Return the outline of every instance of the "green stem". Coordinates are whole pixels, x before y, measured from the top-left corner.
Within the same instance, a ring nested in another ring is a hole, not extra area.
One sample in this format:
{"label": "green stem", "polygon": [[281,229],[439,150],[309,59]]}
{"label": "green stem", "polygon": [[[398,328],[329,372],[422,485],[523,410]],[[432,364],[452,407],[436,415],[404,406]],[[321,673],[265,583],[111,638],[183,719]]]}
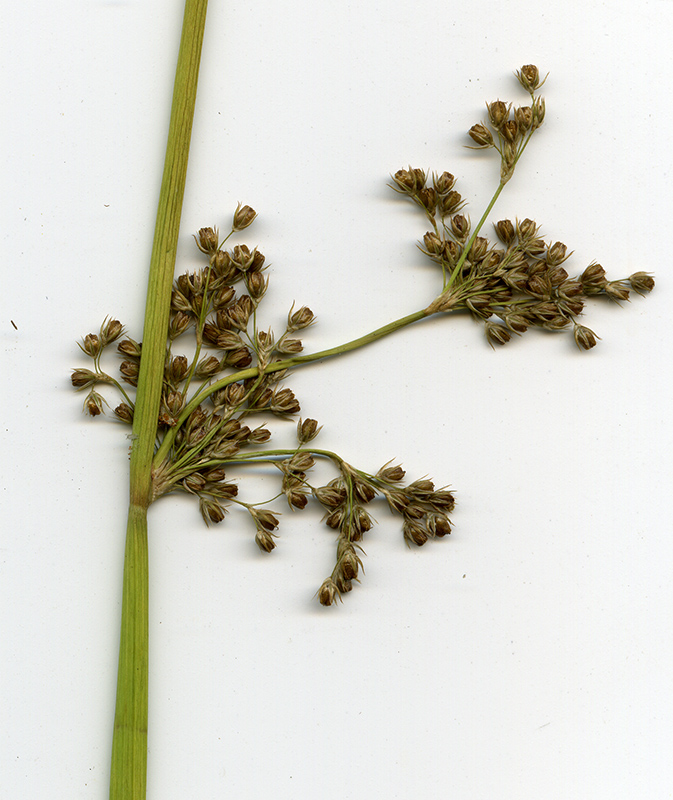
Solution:
{"label": "green stem", "polygon": [[[418,321],[429,315],[428,310],[421,310],[396,320],[363,336],[338,346],[310,354],[296,356],[268,364],[264,370],[265,374],[281,371],[338,355],[357,349],[373,342],[408,325]],[[179,429],[192,412],[213,393],[233,383],[245,380],[258,376],[260,372],[256,366],[229,375],[215,382],[198,393],[187,405],[180,416],[175,427],[166,432],[163,440],[155,455],[154,464],[156,469],[167,458]]]}
{"label": "green stem", "polygon": [[446,285],[444,291],[449,289],[459,274],[462,267],[469,254],[471,248],[479,233],[506,184],[510,179],[515,167],[522,155],[534,132],[531,130],[521,145],[513,162],[511,171],[508,177],[500,182],[495,192],[462,252],[460,257],[452,272]]}
{"label": "green stem", "polygon": [[462,252],[460,257],[453,270],[446,285],[445,290],[449,289],[458,275],[480,231],[487,219],[492,209],[506,184],[501,182],[495,192]]}
{"label": "green stem", "polygon": [[171,293],[195,102],[202,42],[204,34],[207,0],[186,0],[181,39],[175,78],[171,115],[150,266],[143,338],[143,346],[135,405],[130,470],[130,503],[124,564],[122,612],[117,696],[111,761],[110,800],[143,800],[146,796],[148,664],[148,566],[147,509],[151,501],[152,465],[163,379]]}
{"label": "green stem", "polygon": [[129,510],[124,565],[122,608],[122,624],[120,642],[117,691],[111,767],[110,800],[144,800],[146,793],[148,694],[148,572],[147,507],[131,505]]}

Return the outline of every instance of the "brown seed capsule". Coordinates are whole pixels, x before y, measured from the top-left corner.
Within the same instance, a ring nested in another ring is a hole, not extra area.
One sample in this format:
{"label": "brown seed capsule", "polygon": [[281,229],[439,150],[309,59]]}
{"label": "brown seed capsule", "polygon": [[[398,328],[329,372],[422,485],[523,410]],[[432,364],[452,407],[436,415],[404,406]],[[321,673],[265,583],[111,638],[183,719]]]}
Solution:
{"label": "brown seed capsule", "polygon": [[358,574],[358,559],[353,550],[352,549],[346,552],[345,552],[338,565],[341,572],[347,580],[352,580],[356,578]]}
{"label": "brown seed capsule", "polygon": [[226,353],[224,360],[227,366],[233,367],[237,369],[244,369],[252,364],[252,356],[249,350],[245,347],[243,347],[230,351]]}
{"label": "brown seed capsule", "polygon": [[511,143],[515,143],[517,139],[518,135],[518,127],[517,123],[515,119],[511,119],[506,121],[502,126],[501,130],[503,135],[507,142]]}
{"label": "brown seed capsule", "polygon": [[458,210],[463,205],[462,197],[459,192],[453,190],[439,198],[439,209],[441,214],[451,214]]}
{"label": "brown seed capsule", "polygon": [[275,413],[284,415],[297,413],[301,410],[298,402],[293,392],[289,388],[284,388],[274,392],[269,406],[271,411]]}
{"label": "brown seed capsule", "polygon": [[[323,486],[315,488],[313,492],[314,497],[324,506],[328,508],[337,508],[342,505],[346,497],[346,490],[342,487]],[[326,522],[331,527],[340,527],[342,519],[336,520],[335,518],[336,525]]]}
{"label": "brown seed capsule", "polygon": [[318,591],[318,599],[322,605],[327,606],[333,605],[339,595],[338,590],[334,582],[331,578],[327,578],[322,584]]}
{"label": "brown seed capsule", "polygon": [[251,297],[256,301],[260,301],[268,289],[268,278],[265,277],[262,272],[250,271],[246,275],[246,285]]}
{"label": "brown seed capsule", "polygon": [[309,418],[305,420],[300,419],[297,425],[297,438],[300,444],[305,444],[314,439],[321,429],[315,419]]}
{"label": "brown seed capsule", "polygon": [[95,334],[90,333],[85,336],[80,346],[84,353],[93,358],[97,358],[100,354],[102,352],[103,346],[99,337]]}
{"label": "brown seed capsule", "polygon": [[225,516],[225,510],[220,503],[213,499],[201,497],[200,500],[200,511],[207,525],[211,522],[216,524],[222,521]]}
{"label": "brown seed capsule", "polygon": [[118,419],[129,424],[133,423],[133,410],[127,403],[122,403],[113,410]]}
{"label": "brown seed capsule", "polygon": [[486,335],[488,340],[491,345],[503,345],[511,340],[511,335],[507,328],[497,323],[487,322],[486,325]]}
{"label": "brown seed capsule", "polygon": [[396,465],[391,467],[385,466],[380,469],[377,474],[377,477],[383,481],[388,482],[398,482],[404,479],[405,472],[400,465]]}
{"label": "brown seed capsule", "polygon": [[103,413],[103,405],[105,402],[103,396],[92,390],[87,396],[84,403],[84,409],[90,416],[94,417]]}
{"label": "brown seed capsule", "polygon": [[523,65],[520,70],[516,72],[517,77],[522,86],[528,91],[532,93],[540,84],[538,68],[534,65]]}
{"label": "brown seed capsule", "polygon": [[427,212],[429,215],[433,215],[437,207],[438,199],[436,191],[432,188],[424,188],[418,192],[416,196],[419,203]]}
{"label": "brown seed capsule", "polygon": [[579,279],[583,287],[586,294],[596,294],[601,292],[607,284],[606,273],[603,267],[597,263],[592,263],[584,270]]}
{"label": "brown seed capsule", "polygon": [[516,108],[514,112],[515,119],[519,128],[523,132],[528,131],[532,124],[532,108],[528,106]]}
{"label": "brown seed capsule", "polygon": [[532,110],[532,123],[531,127],[534,131],[541,126],[545,117],[546,109],[544,98],[536,97],[533,103]]}
{"label": "brown seed capsule", "polygon": [[568,257],[566,245],[560,242],[556,242],[547,250],[546,259],[547,263],[551,266],[561,265]]}
{"label": "brown seed capsule", "polygon": [[270,553],[277,546],[272,535],[269,531],[262,529],[258,529],[255,537],[255,541],[258,547],[264,552]]}
{"label": "brown seed capsule", "polygon": [[304,306],[295,312],[290,311],[288,315],[288,323],[287,328],[288,332],[292,332],[309,327],[315,321],[315,317],[312,311],[308,307]]}
{"label": "brown seed capsule", "polygon": [[508,218],[495,223],[496,232],[501,241],[506,245],[511,245],[515,238],[515,231],[514,226]]}
{"label": "brown seed capsule", "polygon": [[487,252],[489,243],[486,238],[477,236],[475,239],[469,251],[469,260],[474,263],[482,261]]}
{"label": "brown seed capsule", "polygon": [[117,339],[121,334],[123,330],[122,324],[117,320],[108,320],[102,325],[100,333],[101,343],[104,348],[106,346]]}
{"label": "brown seed capsule", "polygon": [[408,543],[412,543],[421,546],[427,542],[429,537],[427,532],[423,526],[417,522],[412,520],[405,520],[403,527],[403,534]]}
{"label": "brown seed capsule", "polygon": [[219,290],[214,294],[212,302],[214,310],[218,311],[227,307],[235,298],[235,291],[231,286],[226,286]]}
{"label": "brown seed capsule", "polygon": [[137,379],[139,372],[139,365],[137,362],[123,361],[120,366],[120,371],[124,380],[128,382],[132,385],[136,385]]}
{"label": "brown seed capsule", "polygon": [[248,227],[254,220],[257,215],[255,211],[248,205],[241,205],[240,202],[234,214],[233,223],[232,227],[234,231],[240,231]]}
{"label": "brown seed capsule", "polygon": [[505,103],[500,100],[487,104],[488,113],[490,121],[494,128],[499,129],[503,126],[508,116],[509,110]]}
{"label": "brown seed capsule", "polygon": [[617,302],[629,300],[629,290],[622,281],[611,281],[606,284],[605,289],[605,293],[613,300]]}
{"label": "brown seed capsule", "polygon": [[191,316],[182,311],[178,311],[175,313],[171,314],[169,326],[169,338],[172,340],[186,331],[192,322]]}
{"label": "brown seed capsule", "polygon": [[576,325],[574,329],[574,338],[578,347],[583,350],[588,350],[597,345],[597,338],[593,331],[584,326]]}
{"label": "brown seed capsule", "polygon": [[454,235],[457,239],[462,240],[466,238],[469,233],[470,227],[469,223],[465,216],[461,214],[457,214],[451,218],[451,228]]}
{"label": "brown seed capsule", "polygon": [[409,167],[409,169],[402,169],[397,171],[393,177],[393,179],[397,187],[397,191],[409,194],[413,194],[417,189],[422,188],[417,182],[416,171]]}
{"label": "brown seed capsule", "polygon": [[214,376],[219,372],[221,367],[219,359],[214,356],[207,356],[200,360],[195,370],[194,375],[197,379],[205,379]]}
{"label": "brown seed capsule", "polygon": [[279,520],[272,512],[267,509],[254,509],[254,518],[261,528],[267,531],[272,531],[278,528],[279,524]]}
{"label": "brown seed capsule", "polygon": [[451,525],[447,517],[443,516],[437,516],[432,518],[431,524],[434,535],[438,537],[442,537],[451,534]]}
{"label": "brown seed capsule", "polygon": [[433,232],[427,232],[423,238],[423,243],[425,252],[432,257],[441,256],[444,251],[444,242]]}
{"label": "brown seed capsule", "polygon": [[485,126],[480,123],[474,125],[468,132],[469,135],[478,146],[483,147],[490,147],[494,145],[492,134]]}
{"label": "brown seed capsule", "polygon": [[439,176],[435,178],[433,182],[435,190],[439,195],[445,195],[452,190],[455,183],[455,177],[450,173],[445,171]]}
{"label": "brown seed capsule", "polygon": [[303,345],[300,339],[282,337],[276,347],[276,351],[281,354],[288,355],[294,355],[303,351]]}
{"label": "brown seed capsule", "polygon": [[169,382],[175,385],[181,382],[186,376],[189,369],[189,364],[188,359],[184,356],[176,356],[170,362],[166,370],[166,377]]}
{"label": "brown seed capsule", "polygon": [[79,389],[91,386],[96,382],[96,374],[90,370],[86,369],[74,369],[71,375],[71,381],[73,386]]}
{"label": "brown seed capsule", "polygon": [[337,508],[337,509],[328,515],[325,519],[325,524],[331,528],[336,530],[342,527],[345,517],[345,509],[341,508]]}
{"label": "brown seed capsule", "polygon": [[655,281],[648,273],[642,272],[636,272],[629,277],[629,281],[633,290],[639,294],[643,295],[652,291],[655,285]]}
{"label": "brown seed capsule", "polygon": [[128,358],[139,359],[141,355],[141,344],[129,338],[123,340],[118,344],[117,349],[120,354],[124,355]]}
{"label": "brown seed capsule", "polygon": [[516,229],[518,238],[522,243],[535,238],[537,234],[538,227],[534,221],[528,218],[527,218],[522,221],[517,220]]}
{"label": "brown seed capsule", "polygon": [[217,229],[207,227],[199,230],[198,237],[195,237],[198,248],[203,252],[211,255],[217,252],[218,248],[218,236]]}

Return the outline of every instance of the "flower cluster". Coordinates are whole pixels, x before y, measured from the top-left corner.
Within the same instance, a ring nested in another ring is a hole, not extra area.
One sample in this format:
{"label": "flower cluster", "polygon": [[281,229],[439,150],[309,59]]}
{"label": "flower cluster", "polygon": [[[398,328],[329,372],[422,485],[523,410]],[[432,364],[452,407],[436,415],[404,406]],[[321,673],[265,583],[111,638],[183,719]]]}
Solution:
{"label": "flower cluster", "polygon": [[602,266],[593,262],[578,276],[570,277],[563,265],[571,254],[564,243],[544,241],[539,227],[532,219],[502,220],[494,224],[498,242],[494,243],[480,233],[488,212],[511,176],[518,160],[531,137],[540,128],[545,116],[545,101],[534,93],[542,84],[537,67],[528,64],[516,73],[520,83],[531,95],[531,105],[514,108],[499,100],[487,104],[489,128],[482,122],[470,128],[469,135],[479,148],[498,150],[501,161],[501,179],[494,196],[479,224],[473,230],[469,217],[460,212],[466,203],[455,187],[455,177],[448,172],[430,176],[419,168],[400,169],[393,177],[392,188],[412,200],[432,226],[419,245],[422,252],[443,270],[443,290],[425,311],[429,314],[466,309],[483,324],[490,345],[502,345],[533,327],[553,331],[570,330],[579,349],[587,350],[595,346],[598,336],[580,321],[588,297],[602,295],[616,302],[628,300],[631,289],[642,295],[654,289],[654,278],[640,270],[626,279],[609,280]]}
{"label": "flower cluster", "polygon": [[[402,467],[387,464],[374,475],[354,468],[334,452],[313,446],[320,429],[315,419],[298,419],[296,449],[272,449],[270,420],[295,417],[301,406],[291,390],[281,384],[291,368],[352,350],[432,314],[463,310],[482,323],[490,345],[502,345],[531,328],[572,332],[579,349],[588,350],[595,346],[598,336],[580,321],[588,298],[601,295],[619,303],[627,300],[631,290],[643,295],[654,288],[654,279],[641,270],[622,280],[609,280],[602,266],[594,262],[571,278],[564,265],[571,254],[564,243],[544,241],[538,224],[529,218],[495,222],[496,243],[481,235],[481,229],[531,139],[545,120],[545,101],[536,93],[543,83],[537,67],[528,64],[516,73],[520,84],[530,94],[530,104],[514,108],[499,100],[487,104],[488,120],[472,127],[468,134],[479,148],[496,150],[501,158],[498,187],[476,227],[462,211],[465,203],[450,172],[432,175],[411,166],[394,174],[392,187],[420,208],[430,227],[419,248],[442,272],[442,290],[428,306],[343,345],[305,355],[300,334],[315,322],[309,307],[291,308],[281,333],[259,327],[259,310],[269,285],[264,254],[241,243],[225,250],[226,240],[252,223],[257,214],[248,206],[237,206],[228,235],[221,242],[217,228],[203,227],[194,239],[207,260],[202,269],[178,276],[173,285],[152,474],[152,500],[179,490],[195,497],[206,524],[222,522],[230,505],[239,504],[252,519],[257,547],[268,553],[274,550],[279,512],[239,499],[238,486],[227,477],[231,467],[275,467],[280,475],[279,497],[293,510],[303,510],[313,500],[323,507],[326,525],[337,532],[335,567],[317,592],[321,604],[329,605],[352,589],[362,569],[361,541],[374,522],[367,507],[378,496],[401,518],[405,541],[417,546],[452,532],[449,516],[454,506],[453,493],[425,478],[405,485]],[[133,388],[138,387],[143,344],[125,336],[119,321],[106,319],[97,334],[86,335],[79,347],[93,362],[93,369],[74,369],[71,381],[76,388],[88,391],[84,409],[93,417],[101,415],[106,401],[95,389],[100,383],[114,386],[123,400],[114,410],[118,421],[134,423]],[[101,369],[101,354],[112,342],[118,342],[121,380],[129,389]],[[330,461],[338,474],[324,486],[311,484],[311,471],[318,459]],[[189,356],[175,351],[187,339]]]}
{"label": "flower cluster", "polygon": [[[207,264],[198,271],[178,276],[173,285],[152,483],[152,500],[178,490],[195,497],[206,525],[221,523],[232,503],[244,508],[253,523],[256,545],[268,554],[276,547],[278,511],[239,499],[238,485],[227,476],[231,466],[274,466],[280,473],[280,494],[292,510],[303,510],[312,499],[324,508],[327,527],[338,531],[336,565],[329,579],[319,588],[318,599],[326,606],[352,589],[362,563],[359,542],[373,522],[364,506],[378,495],[385,497],[391,509],[401,515],[406,542],[418,545],[451,532],[448,514],[453,508],[453,496],[447,490],[436,491],[428,479],[403,486],[404,471],[399,467],[384,466],[375,476],[355,469],[334,452],[315,448],[312,443],[321,429],[314,419],[298,419],[296,449],[270,449],[269,421],[274,417],[293,418],[301,407],[292,390],[279,384],[293,364],[300,363],[303,344],[298,335],[315,322],[309,307],[291,308],[281,335],[258,328],[259,308],[269,287],[263,254],[242,244],[225,251],[215,228],[202,228],[195,238],[198,249],[207,257]],[[101,413],[104,401],[94,388],[98,383],[115,385],[124,400],[113,410],[117,419],[132,425],[134,416],[133,393],[100,368],[102,349],[116,340],[122,383],[137,388],[143,345],[125,335],[118,321],[105,321],[99,334],[85,336],[80,349],[94,361],[93,370],[75,369],[71,377],[74,387],[90,389],[84,408],[95,417]],[[308,475],[319,458],[334,464],[339,476],[325,486],[313,486]],[[237,208],[229,236],[251,223],[256,213],[247,206]],[[174,352],[181,341],[191,340],[191,356]],[[252,426],[251,419],[262,417],[262,424]]]}

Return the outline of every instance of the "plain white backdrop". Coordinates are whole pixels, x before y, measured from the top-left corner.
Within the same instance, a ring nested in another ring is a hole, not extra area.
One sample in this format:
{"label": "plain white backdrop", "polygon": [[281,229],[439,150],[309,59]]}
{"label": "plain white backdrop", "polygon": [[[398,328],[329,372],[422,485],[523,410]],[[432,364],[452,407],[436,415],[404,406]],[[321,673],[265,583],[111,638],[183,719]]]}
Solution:
{"label": "plain white backdrop", "polygon": [[[385,186],[391,172],[408,165],[454,173],[476,221],[496,185],[498,167],[491,154],[466,150],[466,130],[483,117],[486,100],[525,101],[512,71],[532,61],[546,74],[547,117],[492,216],[534,217],[546,236],[574,248],[571,270],[598,259],[616,279],[640,269],[657,273],[656,293],[618,307],[594,303],[585,319],[603,339],[591,353],[579,353],[569,337],[531,333],[494,353],[470,318],[431,320],[342,359],[297,371],[289,381],[308,415],[325,425],[319,441],[366,470],[399,458],[412,478],[427,475],[456,489],[453,537],[410,551],[385,508],[366,543],[365,578],[339,609],[321,609],[313,595],[333,564],[334,538],[315,512],[283,514],[279,548],[269,557],[256,551],[248,521],[233,511],[224,525],[206,530],[193,503],[168,497],[151,510],[151,656],[149,798],[156,800],[346,799],[576,800],[660,800],[673,797],[671,700],[672,626],[670,489],[672,470],[670,291],[672,2],[498,3],[438,3],[433,0],[347,3],[210,0],[177,269],[194,269],[199,261],[190,235],[204,224],[225,226],[238,200],[256,207],[260,219],[239,240],[261,248],[271,265],[266,324],[279,327],[293,301],[311,306],[320,321],[305,337],[307,351],[331,346],[425,306],[437,292],[437,276],[415,247],[426,228],[419,214]],[[6,7],[3,20],[2,369],[2,796],[10,800],[106,798],[115,685],[129,444],[123,426],[84,418],[69,384],[70,368],[85,365],[75,341],[112,314],[140,339],[146,279],[182,13],[181,0],[31,0]],[[279,425],[279,441],[291,441],[294,425]]]}

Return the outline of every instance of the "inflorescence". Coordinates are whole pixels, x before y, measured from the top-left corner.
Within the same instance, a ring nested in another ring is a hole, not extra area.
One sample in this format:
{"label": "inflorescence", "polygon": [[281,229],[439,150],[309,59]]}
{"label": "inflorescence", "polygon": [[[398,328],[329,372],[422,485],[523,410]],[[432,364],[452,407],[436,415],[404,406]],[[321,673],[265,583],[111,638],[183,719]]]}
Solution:
{"label": "inflorescence", "polygon": [[[323,507],[326,526],[337,531],[335,568],[318,589],[319,602],[327,606],[351,590],[362,569],[362,539],[373,523],[367,505],[378,496],[401,518],[404,540],[417,546],[452,532],[449,516],[455,506],[453,493],[426,478],[405,484],[403,468],[389,463],[373,474],[354,468],[337,454],[312,445],[321,428],[314,419],[298,419],[296,449],[271,449],[269,419],[297,417],[301,407],[293,392],[281,384],[292,367],[354,348],[352,344],[308,356],[298,356],[304,350],[299,334],[315,322],[309,307],[291,308],[281,335],[259,327],[258,311],[269,286],[263,253],[240,244],[224,250],[228,238],[252,224],[256,215],[251,207],[238,205],[228,234],[222,242],[216,228],[202,228],[194,239],[207,262],[202,269],[178,276],[173,287],[153,473],[153,499],[178,490],[195,497],[206,524],[222,522],[231,504],[242,506],[252,520],[256,543],[263,552],[273,551],[279,522],[276,510],[239,500],[238,486],[226,474],[233,465],[270,465],[280,473],[280,493],[291,509],[302,510],[312,498]],[[503,344],[532,327],[553,331],[572,330],[578,348],[589,351],[596,344],[596,334],[580,322],[587,298],[601,294],[617,302],[628,300],[630,288],[641,295],[651,291],[655,282],[649,274],[638,271],[625,280],[608,280],[604,268],[594,262],[572,279],[563,265],[571,255],[564,244],[543,242],[538,224],[529,219],[495,222],[496,246],[478,233],[527,145],[545,118],[545,101],[536,94],[543,82],[536,67],[526,64],[516,76],[531,97],[530,105],[514,108],[498,100],[487,105],[488,121],[474,125],[468,133],[479,148],[494,149],[500,154],[500,184],[476,228],[461,211],[465,203],[448,171],[430,177],[421,169],[402,169],[393,175],[393,188],[415,202],[431,225],[419,248],[443,271],[441,293],[420,314],[400,320],[401,325],[425,316],[463,310],[484,324],[489,344]],[[85,336],[79,347],[93,362],[92,369],[74,369],[71,378],[76,389],[87,390],[84,408],[93,417],[103,413],[106,402],[96,387],[105,383],[119,390],[121,401],[113,411],[118,420],[132,425],[142,344],[125,335],[120,322],[106,318],[98,333]],[[122,361],[119,367],[123,384],[101,369],[102,352],[115,341]],[[325,485],[311,483],[311,471],[318,459],[332,463],[337,476]],[[182,337],[191,337],[191,357],[173,352]],[[392,324],[361,340],[363,344],[397,328]]]}

